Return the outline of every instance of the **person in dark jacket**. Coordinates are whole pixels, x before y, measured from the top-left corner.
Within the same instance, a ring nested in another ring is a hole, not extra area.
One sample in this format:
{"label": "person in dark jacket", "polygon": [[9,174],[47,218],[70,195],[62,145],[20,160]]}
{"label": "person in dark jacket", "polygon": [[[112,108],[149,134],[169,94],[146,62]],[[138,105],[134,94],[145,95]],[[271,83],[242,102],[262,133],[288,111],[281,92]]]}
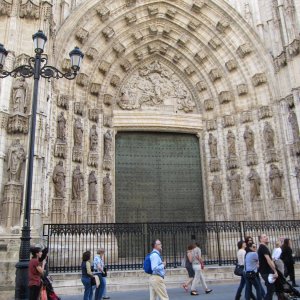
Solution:
{"label": "person in dark jacket", "polygon": [[87,251],[83,253],[82,260],[81,269],[82,271],[81,280],[84,286],[84,296],[83,300],[92,300],[93,294],[92,279],[94,276],[91,270],[91,252],[89,251]]}
{"label": "person in dark jacket", "polygon": [[295,277],[295,271],[294,267],[295,261],[294,262],[293,252],[291,246],[291,241],[289,238],[285,238],[282,247],[281,259],[284,263],[285,267],[285,277],[287,277],[289,276],[292,283],[293,287],[300,287],[296,284]]}

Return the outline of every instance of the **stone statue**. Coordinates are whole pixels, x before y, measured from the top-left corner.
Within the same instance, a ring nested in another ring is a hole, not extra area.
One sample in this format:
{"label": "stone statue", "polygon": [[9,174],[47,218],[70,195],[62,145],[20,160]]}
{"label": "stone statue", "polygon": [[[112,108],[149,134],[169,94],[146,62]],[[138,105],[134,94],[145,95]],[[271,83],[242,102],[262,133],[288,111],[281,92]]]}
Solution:
{"label": "stone statue", "polygon": [[112,141],[112,135],[110,130],[106,130],[108,131],[104,134],[104,159],[106,160],[110,160],[111,158]]}
{"label": "stone statue", "polygon": [[74,146],[81,147],[82,147],[83,133],[83,126],[81,122],[80,118],[76,118],[74,124]]}
{"label": "stone statue", "polygon": [[112,189],[111,187],[112,183],[109,176],[111,175],[108,173],[107,173],[103,180],[103,198],[104,204],[112,205]]}
{"label": "stone statue", "polygon": [[89,135],[90,141],[90,151],[95,151],[97,150],[98,142],[98,135],[95,123],[90,130],[90,137]]}
{"label": "stone statue", "polygon": [[9,149],[8,150],[8,164],[7,169],[8,173],[9,181],[18,182],[20,182],[20,178],[22,169],[23,162],[24,162],[26,158],[24,149],[22,145],[20,143],[20,139],[15,139],[17,140],[13,141]]}
{"label": "stone statue", "polygon": [[241,188],[241,182],[240,175],[235,172],[235,170],[231,170],[230,175],[228,175],[227,180],[228,180],[231,193],[232,200],[242,199],[241,198],[240,190]]}
{"label": "stone statue", "polygon": [[246,125],[244,135],[244,139],[246,146],[247,152],[254,152],[254,134],[253,132],[248,125]]}
{"label": "stone statue", "polygon": [[88,197],[88,201],[97,201],[97,193],[96,189],[97,179],[95,175],[95,171],[91,171],[88,178],[88,183],[89,187],[88,192],[89,192]]}
{"label": "stone statue", "polygon": [[211,185],[212,190],[215,202],[222,202],[222,184],[219,177],[215,175]]}
{"label": "stone statue", "polygon": [[251,168],[250,172],[247,178],[250,184],[250,197],[251,201],[257,201],[260,197],[260,190],[261,180],[259,175],[255,169],[253,168]]}
{"label": "stone statue", "polygon": [[231,130],[229,130],[227,136],[228,151],[228,155],[230,156],[234,156],[236,155],[235,140],[235,136]]}
{"label": "stone statue", "polygon": [[80,167],[78,166],[77,165],[73,172],[72,181],[72,199],[76,200],[80,200],[81,196],[81,191],[83,190],[84,184],[84,179],[83,175],[80,170]]}
{"label": "stone statue", "polygon": [[66,141],[66,120],[64,116],[64,112],[61,112],[57,119],[57,139],[64,142]]}
{"label": "stone statue", "polygon": [[270,167],[270,171],[269,175],[271,192],[272,192],[274,198],[278,198],[282,197],[282,177],[283,177],[282,173],[279,169],[275,164],[271,164]]}
{"label": "stone statue", "polygon": [[295,113],[291,108],[289,114],[288,119],[289,123],[290,122],[292,130],[293,140],[294,142],[299,141],[299,127],[296,114]]}
{"label": "stone statue", "polygon": [[265,122],[265,125],[263,130],[263,134],[267,149],[274,149],[274,135],[275,137],[274,131],[269,122]]}
{"label": "stone statue", "polygon": [[60,160],[56,166],[55,167],[53,173],[53,179],[54,185],[55,197],[62,198],[66,197],[65,196],[65,172],[63,166],[63,161]]}
{"label": "stone statue", "polygon": [[210,152],[211,158],[216,158],[218,156],[217,149],[217,138],[213,136],[212,132],[211,134],[210,132],[208,141]]}
{"label": "stone statue", "polygon": [[25,80],[26,79],[22,77],[18,79],[17,79],[13,85],[13,111],[21,114],[26,113],[27,109],[28,86],[28,85]]}

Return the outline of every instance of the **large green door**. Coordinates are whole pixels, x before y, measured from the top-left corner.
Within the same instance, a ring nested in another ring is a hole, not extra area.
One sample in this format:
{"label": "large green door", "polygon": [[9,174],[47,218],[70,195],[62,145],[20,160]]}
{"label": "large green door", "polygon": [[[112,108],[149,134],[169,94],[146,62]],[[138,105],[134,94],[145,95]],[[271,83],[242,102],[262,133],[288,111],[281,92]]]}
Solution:
{"label": "large green door", "polygon": [[189,134],[165,133],[139,132],[122,132],[117,134],[116,139],[116,176],[115,180],[116,200],[116,222],[120,223],[143,222],[174,222],[197,221],[204,221],[204,209],[199,146],[198,138],[194,135]]}

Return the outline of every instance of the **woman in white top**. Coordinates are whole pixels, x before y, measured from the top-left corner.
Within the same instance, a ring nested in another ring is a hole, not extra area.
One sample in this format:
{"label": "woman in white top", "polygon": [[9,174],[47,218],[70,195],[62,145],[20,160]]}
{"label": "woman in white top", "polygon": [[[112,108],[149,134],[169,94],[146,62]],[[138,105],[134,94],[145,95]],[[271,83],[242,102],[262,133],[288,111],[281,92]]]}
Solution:
{"label": "woman in white top", "polygon": [[284,264],[282,260],[280,259],[282,252],[281,245],[280,241],[277,241],[275,245],[275,247],[272,252],[272,258],[274,262],[277,269],[283,274],[284,274]]}
{"label": "woman in white top", "polygon": [[[244,266],[244,263],[246,251],[245,250],[246,246],[247,246],[245,241],[242,240],[237,243],[238,248],[237,255],[237,257],[238,265],[243,266]],[[244,274],[241,278],[239,286],[236,293],[235,300],[240,300],[241,298],[242,291],[246,283]]]}

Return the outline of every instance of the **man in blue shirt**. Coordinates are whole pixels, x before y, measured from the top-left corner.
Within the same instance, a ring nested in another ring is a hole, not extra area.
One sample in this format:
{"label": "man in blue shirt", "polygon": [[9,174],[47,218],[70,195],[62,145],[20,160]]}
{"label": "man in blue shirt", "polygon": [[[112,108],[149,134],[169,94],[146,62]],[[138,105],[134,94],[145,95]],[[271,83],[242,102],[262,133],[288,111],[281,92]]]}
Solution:
{"label": "man in blue shirt", "polygon": [[156,300],[158,296],[161,300],[169,300],[169,296],[168,296],[164,280],[165,272],[165,267],[166,263],[162,261],[160,254],[162,250],[162,245],[159,239],[152,242],[152,247],[153,249],[150,258],[151,264],[152,274],[150,277],[149,283],[150,295],[150,300]]}

